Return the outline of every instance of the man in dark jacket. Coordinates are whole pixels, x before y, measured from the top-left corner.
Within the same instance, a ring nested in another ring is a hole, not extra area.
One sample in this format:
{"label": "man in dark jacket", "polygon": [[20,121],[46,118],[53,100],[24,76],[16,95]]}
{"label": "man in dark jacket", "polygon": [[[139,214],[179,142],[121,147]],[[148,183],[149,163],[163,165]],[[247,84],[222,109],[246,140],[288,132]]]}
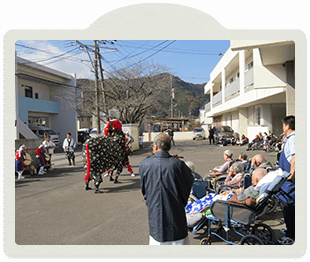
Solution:
{"label": "man in dark jacket", "polygon": [[168,130],[168,134],[170,137],[171,141],[173,145],[174,146],[175,146],[174,137],[173,139],[174,135],[174,131],[171,129]]}
{"label": "man in dark jacket", "polygon": [[153,147],[153,156],[145,159],[140,163],[139,169],[139,173],[141,177],[141,190],[147,205],[148,211],[149,228],[150,236],[150,245],[154,244],[161,245],[189,244],[185,211],[185,207],[187,203],[190,191],[194,180],[190,170],[184,162],[172,156],[168,153],[171,148],[171,138],[166,134],[162,133],[155,137]]}
{"label": "man in dark jacket", "polygon": [[211,141],[213,141],[213,145],[215,143],[214,138],[214,130],[211,126],[209,129],[209,142],[211,146]]}

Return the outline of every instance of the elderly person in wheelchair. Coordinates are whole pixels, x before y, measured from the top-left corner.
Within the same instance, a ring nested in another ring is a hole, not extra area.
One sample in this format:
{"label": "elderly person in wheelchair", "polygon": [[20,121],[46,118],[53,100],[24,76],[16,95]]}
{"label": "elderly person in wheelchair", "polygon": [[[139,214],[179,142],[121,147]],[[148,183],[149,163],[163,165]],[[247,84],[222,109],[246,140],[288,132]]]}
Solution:
{"label": "elderly person in wheelchair", "polygon": [[251,175],[255,168],[255,166],[257,167],[267,169],[265,170],[269,171],[274,169],[274,167],[270,162],[265,159],[264,158],[261,154],[257,154],[259,155],[255,155],[251,160],[251,162],[249,172]]}
{"label": "elderly person in wheelchair", "polygon": [[236,162],[232,164],[232,165],[229,169],[229,171],[224,183],[225,186],[233,187],[237,187],[238,188],[242,186],[244,177],[244,165],[240,162]]}
{"label": "elderly person in wheelchair", "polygon": [[188,204],[185,208],[186,214],[190,214],[195,213],[202,212],[211,206],[214,201],[219,200],[228,200],[233,202],[242,203],[252,207],[255,203],[256,199],[259,195],[259,191],[255,187],[262,178],[267,174],[266,170],[261,168],[257,168],[252,175],[252,185],[245,189],[241,187],[237,189],[235,188],[223,190],[221,189],[215,194],[211,193],[200,199],[194,202]]}
{"label": "elderly person in wheelchair", "polygon": [[228,170],[230,166],[232,161],[233,161],[232,156],[233,158],[233,153],[229,150],[225,150],[223,154],[223,157],[225,162],[220,166],[215,167],[210,173],[211,176],[217,176],[222,174],[227,173]]}

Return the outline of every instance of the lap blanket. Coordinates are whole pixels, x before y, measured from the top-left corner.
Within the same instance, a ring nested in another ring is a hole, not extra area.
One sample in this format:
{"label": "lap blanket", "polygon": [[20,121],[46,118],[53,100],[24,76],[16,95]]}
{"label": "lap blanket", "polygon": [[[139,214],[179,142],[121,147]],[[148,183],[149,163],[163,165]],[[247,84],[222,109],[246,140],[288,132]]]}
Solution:
{"label": "lap blanket", "polygon": [[218,199],[225,200],[229,200],[234,193],[230,193],[230,194],[225,196],[213,194],[209,194],[202,198],[197,200],[197,201],[187,204],[187,205],[185,208],[186,215],[187,214],[191,214],[201,212],[212,205],[212,203]]}

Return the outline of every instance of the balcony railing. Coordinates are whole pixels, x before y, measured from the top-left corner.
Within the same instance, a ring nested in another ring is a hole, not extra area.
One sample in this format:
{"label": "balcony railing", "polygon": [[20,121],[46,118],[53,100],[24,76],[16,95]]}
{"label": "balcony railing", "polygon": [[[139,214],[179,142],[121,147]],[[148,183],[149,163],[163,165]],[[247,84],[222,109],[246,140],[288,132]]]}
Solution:
{"label": "balcony railing", "polygon": [[218,92],[214,97],[213,95],[213,100],[212,104],[213,106],[221,102],[222,100],[222,91]]}
{"label": "balcony railing", "polygon": [[237,79],[227,86],[226,85],[225,92],[225,99],[226,99],[231,96],[239,92],[240,88],[240,82],[239,78]]}
{"label": "balcony railing", "polygon": [[205,111],[207,111],[211,110],[211,102],[210,102],[206,104],[205,107]]}
{"label": "balcony railing", "polygon": [[246,71],[244,75],[245,79],[244,80],[245,84],[245,88],[253,84],[254,82],[254,75],[253,68],[249,69],[247,72]]}

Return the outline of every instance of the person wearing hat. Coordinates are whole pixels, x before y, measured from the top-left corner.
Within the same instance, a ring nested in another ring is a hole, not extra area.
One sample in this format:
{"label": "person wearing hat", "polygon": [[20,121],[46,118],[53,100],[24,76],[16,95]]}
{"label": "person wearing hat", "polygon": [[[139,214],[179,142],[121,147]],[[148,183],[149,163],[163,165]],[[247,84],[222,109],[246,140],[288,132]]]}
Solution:
{"label": "person wearing hat", "polygon": [[42,143],[43,146],[46,151],[45,166],[45,171],[49,171],[48,170],[52,171],[51,163],[51,159],[53,152],[54,154],[54,149],[56,145],[51,141],[50,140],[50,135],[47,135]]}
{"label": "person wearing hat", "polygon": [[40,169],[39,170],[38,174],[45,174],[44,170],[45,162],[45,150],[43,149],[43,145],[41,144],[38,148],[37,150],[36,148],[36,158],[38,158],[39,162]]}
{"label": "person wearing hat", "polygon": [[22,174],[24,171],[24,162],[26,157],[26,153],[25,151],[26,147],[25,145],[21,145],[19,149],[16,151],[15,158],[15,165],[16,171],[18,174],[18,178],[16,179],[24,179],[24,176],[23,178]]}

